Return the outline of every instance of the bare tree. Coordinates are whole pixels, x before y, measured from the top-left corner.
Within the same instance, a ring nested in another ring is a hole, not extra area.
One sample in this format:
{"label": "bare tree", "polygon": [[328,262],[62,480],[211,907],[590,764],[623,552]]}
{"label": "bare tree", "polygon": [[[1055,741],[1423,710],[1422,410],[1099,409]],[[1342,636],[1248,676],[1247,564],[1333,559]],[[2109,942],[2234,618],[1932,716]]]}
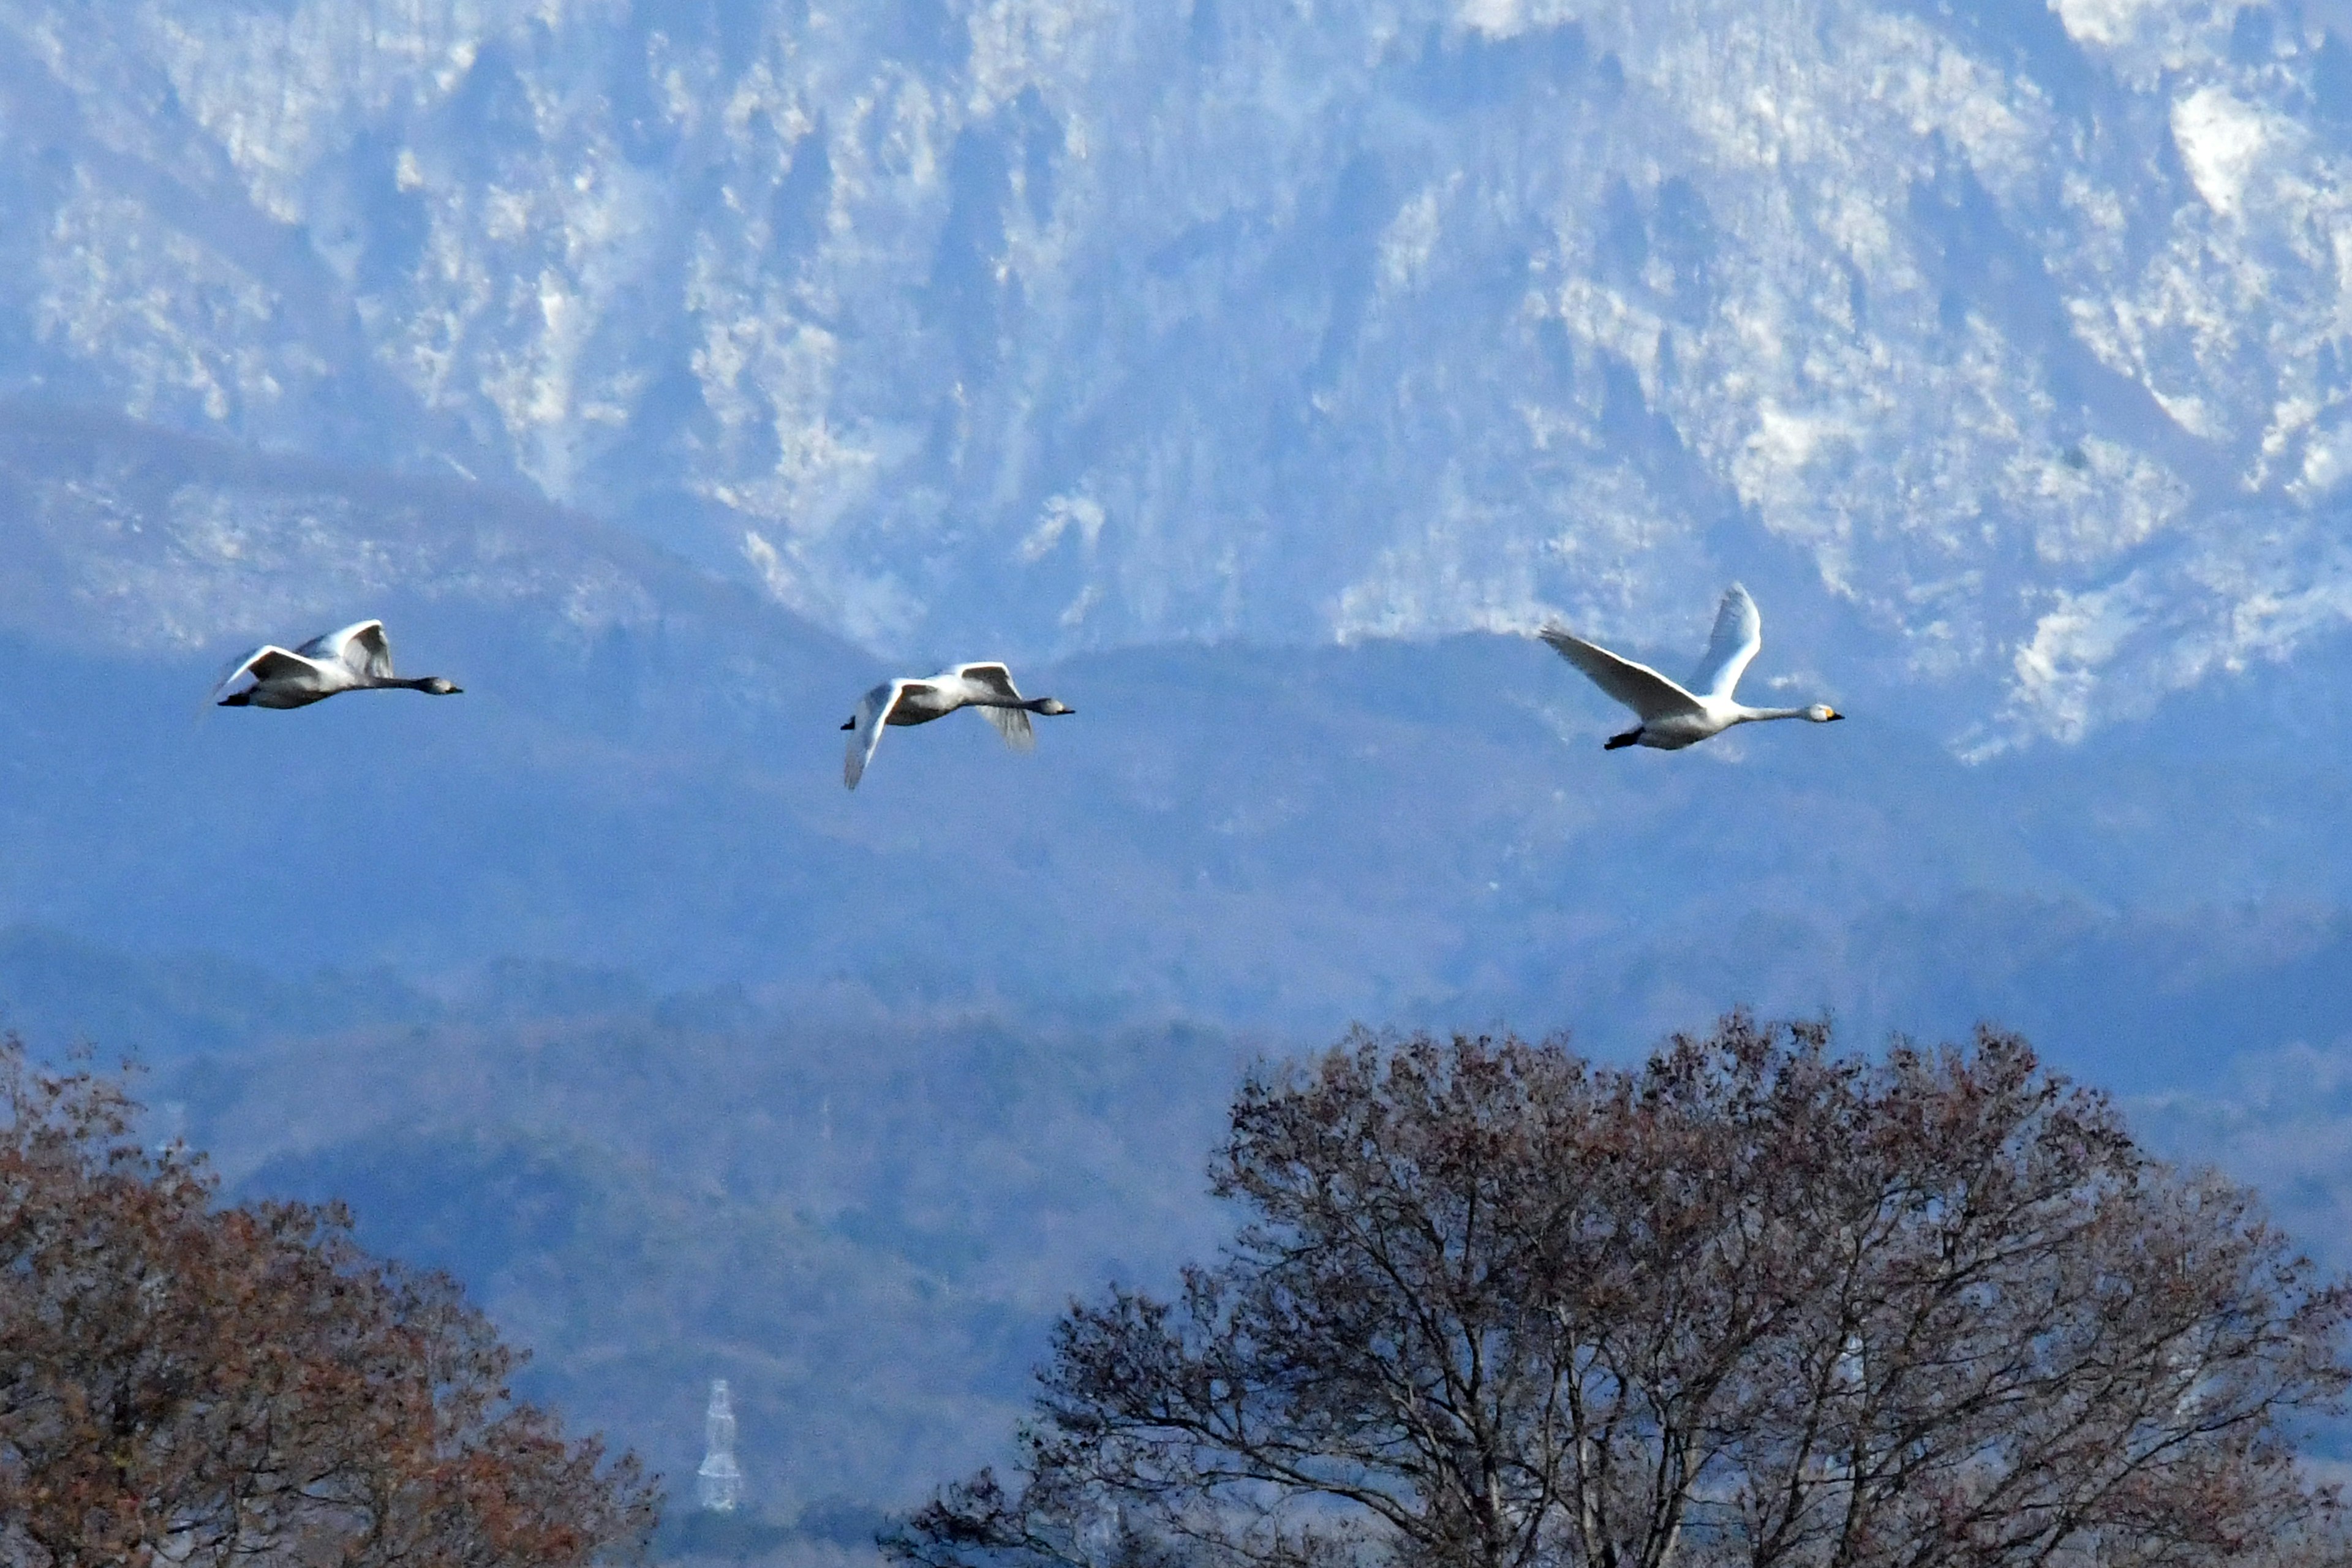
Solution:
{"label": "bare tree", "polygon": [[203,1162],[178,1150],[146,1151],[132,1137],[134,1108],[117,1077],[36,1070],[13,1036],[0,1044],[0,1562],[26,1565],[278,1563],[523,1568],[638,1555],[653,1519],[653,1495],[631,1456],[607,1463],[596,1440],[567,1444],[552,1415],[509,1398],[505,1382],[518,1360],[445,1275],[414,1273],[361,1252],[340,1209],[276,1203],[223,1206]]}
{"label": "bare tree", "polygon": [[1247,1221],[1219,1260],[1189,1269],[1172,1301],[1117,1289],[1061,1321],[1016,1479],[984,1473],[945,1492],[888,1545],[911,1564],[1343,1563],[1381,1556],[1475,1568],[2216,1563],[2340,1552],[2335,1497],[2303,1476],[2288,1437],[2294,1419],[2331,1409],[2352,1377],[2340,1355],[2348,1300],[2263,1223],[2251,1194],[2210,1175],[2179,1176],[2139,1152],[2105,1100],[2043,1072],[2023,1040],[1987,1029],[1968,1048],[1894,1048],[1881,1063],[1832,1055],[1826,1025],[1762,1026],[1735,1015],[1707,1038],[1676,1037],[1638,1070],[1595,1068],[1554,1042],[1355,1038],[1304,1067],[1259,1073],[1239,1093],[1212,1177]]}

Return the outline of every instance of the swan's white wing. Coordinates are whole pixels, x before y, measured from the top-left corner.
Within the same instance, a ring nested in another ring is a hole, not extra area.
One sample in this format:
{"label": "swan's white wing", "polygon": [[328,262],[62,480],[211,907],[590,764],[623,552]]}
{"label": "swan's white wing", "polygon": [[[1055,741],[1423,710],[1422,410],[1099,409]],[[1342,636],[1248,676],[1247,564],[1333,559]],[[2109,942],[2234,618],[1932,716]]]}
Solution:
{"label": "swan's white wing", "polygon": [[1000,662],[978,662],[953,667],[947,674],[1009,700],[1019,701],[1024,700],[1015,686],[1007,667]]}
{"label": "swan's white wing", "polygon": [[1029,752],[1034,747],[1034,732],[1031,716],[1025,710],[980,706],[979,710],[994,726],[1008,747],[1017,752]]}
{"label": "swan's white wing", "polygon": [[300,646],[297,652],[312,658],[342,663],[356,674],[374,679],[390,679],[394,672],[387,638],[380,620],[367,620],[322,635]]}
{"label": "swan's white wing", "polygon": [[247,655],[215,682],[212,694],[215,702],[236,689],[299,673],[310,668],[308,662],[299,656],[274,645],[263,645]]}
{"label": "swan's white wing", "polygon": [[1689,683],[1692,690],[1715,699],[1729,700],[1746,668],[1761,647],[1760,617],[1754,602],[1743,585],[1734,584],[1723,595],[1706,654]]}
{"label": "swan's white wing", "polygon": [[210,689],[210,699],[215,700],[230,693],[233,688],[253,680],[252,666],[266,654],[283,651],[271,645],[264,645],[234,658],[222,666]]}
{"label": "swan's white wing", "polygon": [[394,665],[388,639],[381,622],[368,621],[356,627],[344,646],[344,661],[371,678],[389,679],[394,676]]}
{"label": "swan's white wing", "polygon": [[845,750],[844,778],[845,787],[855,790],[874,753],[887,727],[886,718],[909,682],[899,679],[874,688],[862,699]]}
{"label": "swan's white wing", "polygon": [[1603,691],[1635,712],[1645,723],[1701,711],[1700,704],[1691,693],[1648,667],[1622,658],[1558,627],[1547,627],[1538,634],[1542,639],[1590,678]]}
{"label": "swan's white wing", "polygon": [[[1006,666],[993,661],[958,665],[946,673],[987,696],[1013,703],[1024,700]],[[1034,748],[1034,731],[1031,717],[1025,710],[975,704],[985,718],[994,726],[1008,747],[1024,752]]]}

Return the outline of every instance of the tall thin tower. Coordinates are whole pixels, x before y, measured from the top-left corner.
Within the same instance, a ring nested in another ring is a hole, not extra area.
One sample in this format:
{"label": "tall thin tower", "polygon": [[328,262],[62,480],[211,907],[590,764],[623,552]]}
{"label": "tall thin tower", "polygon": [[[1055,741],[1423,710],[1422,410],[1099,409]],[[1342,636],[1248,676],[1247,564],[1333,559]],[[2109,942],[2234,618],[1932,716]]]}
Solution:
{"label": "tall thin tower", "polygon": [[733,1453],[736,1428],[727,1381],[713,1380],[706,1420],[706,1457],[698,1471],[698,1497],[703,1510],[731,1513],[741,1500],[741,1475]]}

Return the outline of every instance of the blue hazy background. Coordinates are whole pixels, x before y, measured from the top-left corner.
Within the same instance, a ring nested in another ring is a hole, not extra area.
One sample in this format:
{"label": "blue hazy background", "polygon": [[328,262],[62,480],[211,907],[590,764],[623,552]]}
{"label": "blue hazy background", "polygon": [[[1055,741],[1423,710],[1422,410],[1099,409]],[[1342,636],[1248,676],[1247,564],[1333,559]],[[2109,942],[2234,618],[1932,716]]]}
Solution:
{"label": "blue hazy background", "polygon": [[[843,10],[730,0],[152,0],[0,5],[0,1004],[37,1046],[137,1053],[159,1127],[214,1151],[232,1192],[349,1197],[370,1245],[456,1270],[535,1361],[526,1386],[688,1478],[709,1378],[730,1379],[762,1549],[795,1563],[857,1558],[876,1518],[1003,1449],[1054,1312],[1108,1278],[1155,1282],[1221,1234],[1201,1173],[1237,1072],[1366,1025],[1551,1032],[1618,1060],[1732,1007],[1831,1016],[1855,1047],[2001,1021],[2118,1097],[2158,1148],[2255,1181],[2305,1246],[2352,1264],[2352,15],[2332,3],[2189,6],[2100,0],[1092,4],[1089,0],[884,0]],[[1618,712],[1527,634],[1552,617],[1681,672],[1735,577],[1764,610],[1751,699],[1835,701],[1851,723],[1735,732],[1688,754],[1601,753]],[[990,656],[1077,709],[1015,758],[974,718],[892,734],[856,795],[839,787],[840,721],[875,679]],[[379,615],[406,673],[453,676],[462,699],[359,696],[289,715],[204,705],[225,657]]]}

